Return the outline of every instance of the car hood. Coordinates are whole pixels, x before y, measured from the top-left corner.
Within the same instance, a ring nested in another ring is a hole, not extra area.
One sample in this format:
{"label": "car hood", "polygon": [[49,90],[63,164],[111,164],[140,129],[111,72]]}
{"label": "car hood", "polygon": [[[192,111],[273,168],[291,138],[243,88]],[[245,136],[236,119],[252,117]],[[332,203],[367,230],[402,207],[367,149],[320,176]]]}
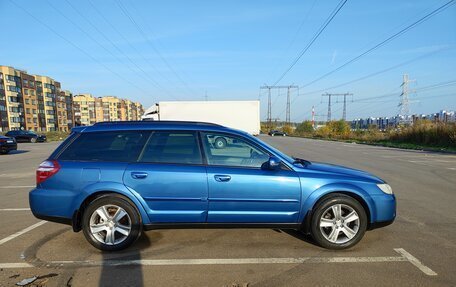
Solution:
{"label": "car hood", "polygon": [[315,162],[311,162],[311,163],[305,166],[304,169],[320,172],[352,177],[354,177],[359,180],[372,182],[379,183],[384,183],[384,181],[378,177],[367,172],[342,166],[324,163]]}

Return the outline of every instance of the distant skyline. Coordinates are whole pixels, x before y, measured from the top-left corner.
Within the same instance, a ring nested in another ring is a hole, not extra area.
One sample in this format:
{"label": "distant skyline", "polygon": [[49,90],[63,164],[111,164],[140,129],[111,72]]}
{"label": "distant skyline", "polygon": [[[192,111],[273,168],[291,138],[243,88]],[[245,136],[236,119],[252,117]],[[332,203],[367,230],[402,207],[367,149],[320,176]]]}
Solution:
{"label": "distant skyline", "polygon": [[[158,101],[177,100],[204,100],[206,92],[209,100],[261,100],[261,118],[265,120],[267,109],[267,93],[258,89],[263,84],[272,85],[290,65],[340,1],[159,1],[116,0],[112,1],[80,0],[44,1],[0,0],[0,25],[4,28],[0,51],[0,64],[26,70],[32,74],[47,75],[62,83],[62,89],[77,93],[91,93],[95,96],[112,95],[143,103],[146,108]],[[306,85],[365,51],[448,1],[371,1],[349,0],[319,37],[279,84],[284,85],[294,84],[300,86],[300,97],[292,93],[291,121],[310,120],[312,105],[321,119],[326,119],[327,105],[321,94],[325,92],[355,94],[347,107],[347,119],[396,115],[400,111],[398,106],[403,73],[416,81],[411,83],[410,108],[412,114],[426,114],[456,109],[456,6],[453,2],[448,8],[346,67],[310,85]],[[285,120],[286,90],[272,93],[272,117]],[[342,118],[342,104],[339,100],[332,108],[332,119]]]}

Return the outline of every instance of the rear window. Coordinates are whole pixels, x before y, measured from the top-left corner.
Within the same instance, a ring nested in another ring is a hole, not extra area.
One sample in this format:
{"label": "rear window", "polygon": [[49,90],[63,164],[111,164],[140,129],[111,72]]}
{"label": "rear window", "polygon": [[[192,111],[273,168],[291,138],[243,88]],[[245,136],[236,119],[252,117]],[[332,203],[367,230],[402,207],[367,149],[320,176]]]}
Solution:
{"label": "rear window", "polygon": [[150,133],[147,131],[116,131],[114,132],[103,132],[83,133],[72,143],[64,150],[58,158],[59,160],[80,161],[105,161],[128,162],[136,161]]}
{"label": "rear window", "polygon": [[145,148],[140,162],[159,163],[193,164],[202,164],[203,162],[198,142],[196,132],[178,132],[158,131],[153,133]]}

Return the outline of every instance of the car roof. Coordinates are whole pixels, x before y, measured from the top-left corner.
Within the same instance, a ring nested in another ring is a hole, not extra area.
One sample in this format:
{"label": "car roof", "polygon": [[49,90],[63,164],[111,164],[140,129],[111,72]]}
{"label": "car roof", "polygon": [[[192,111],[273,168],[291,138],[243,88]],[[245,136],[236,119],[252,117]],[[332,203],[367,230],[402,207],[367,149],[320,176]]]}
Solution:
{"label": "car roof", "polygon": [[212,123],[203,122],[185,121],[120,121],[118,122],[103,122],[97,123],[91,126],[84,126],[73,128],[73,132],[83,132],[81,133],[90,132],[110,131],[123,130],[196,130],[200,131],[223,132],[228,132],[240,134],[246,134],[245,132],[234,129],[229,128],[224,126]]}

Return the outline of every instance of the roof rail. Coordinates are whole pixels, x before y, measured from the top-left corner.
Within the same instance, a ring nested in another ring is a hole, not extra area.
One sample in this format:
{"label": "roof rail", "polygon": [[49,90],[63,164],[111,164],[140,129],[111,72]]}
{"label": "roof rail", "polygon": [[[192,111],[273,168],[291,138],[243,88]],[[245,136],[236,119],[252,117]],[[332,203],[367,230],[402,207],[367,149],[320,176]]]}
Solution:
{"label": "roof rail", "polygon": [[172,121],[168,120],[158,121],[150,121],[145,120],[147,121],[112,121],[98,122],[93,125],[102,125],[123,124],[177,124],[198,125],[218,126],[222,126],[221,125],[207,122],[187,121]]}

